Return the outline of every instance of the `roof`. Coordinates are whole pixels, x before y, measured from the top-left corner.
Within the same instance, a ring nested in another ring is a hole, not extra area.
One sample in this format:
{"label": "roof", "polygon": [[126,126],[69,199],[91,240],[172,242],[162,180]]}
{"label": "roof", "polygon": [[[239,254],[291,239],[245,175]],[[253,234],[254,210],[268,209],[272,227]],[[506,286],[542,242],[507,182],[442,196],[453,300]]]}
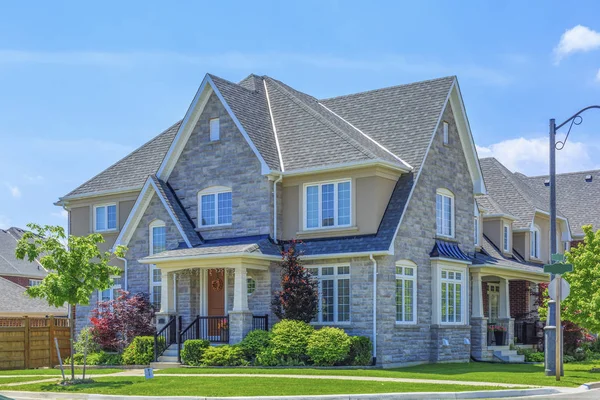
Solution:
{"label": "roof", "polygon": [[182,248],[169,250],[146,257],[142,259],[145,262],[150,263],[159,259],[168,258],[190,258],[204,256],[226,255],[230,254],[249,253],[271,256],[281,256],[281,249],[266,236],[253,236],[232,238],[209,240],[198,246],[191,248]]}
{"label": "roof", "polygon": [[[547,196],[533,189],[526,181],[525,175],[513,173],[509,170],[495,158],[482,158],[480,162],[481,167],[488,192],[488,194],[499,207],[507,213],[517,218],[513,223],[513,229],[530,229],[532,223],[537,209],[549,213],[549,201]],[[564,217],[563,213],[557,212],[558,216]]]}
{"label": "roof", "polygon": [[[567,217],[574,236],[583,236],[582,226],[592,224],[595,230],[600,229],[600,170],[594,170],[569,173],[557,174],[556,179],[557,206],[561,209],[562,213]],[[537,176],[535,177],[526,177],[525,180],[533,189],[545,197],[549,196],[549,186],[544,185],[549,176]],[[591,180],[586,180],[586,176],[591,176]]]}
{"label": "roof", "polygon": [[464,261],[471,261],[471,258],[461,250],[457,243],[441,240],[436,240],[433,248],[430,253],[430,257],[437,258],[435,257],[448,258]]}
{"label": "roof", "polygon": [[46,270],[37,261],[31,262],[27,260],[20,260],[16,258],[15,253],[18,241],[24,231],[18,228],[13,227],[6,230],[0,229],[0,275],[11,276],[18,276],[36,278],[44,278],[47,274]]}
{"label": "roof", "polygon": [[4,278],[0,278],[0,291],[2,294],[2,300],[0,303],[0,315],[6,314],[15,315],[49,315],[63,316],[67,314],[67,307],[60,307],[58,308],[50,306],[44,299],[29,297],[25,292],[25,288]]}
{"label": "roof", "polygon": [[490,240],[486,235],[483,235],[483,239],[480,252],[476,252],[472,260],[472,266],[483,265],[487,265],[519,270],[532,273],[544,274],[543,265],[526,262],[516,257],[505,257],[494,244]]}

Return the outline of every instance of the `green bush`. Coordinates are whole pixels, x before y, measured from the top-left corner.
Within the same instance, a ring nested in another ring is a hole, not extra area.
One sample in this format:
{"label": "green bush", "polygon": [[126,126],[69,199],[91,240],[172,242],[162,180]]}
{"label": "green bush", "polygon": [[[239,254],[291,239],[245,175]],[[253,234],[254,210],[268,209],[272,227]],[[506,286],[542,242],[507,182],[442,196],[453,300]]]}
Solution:
{"label": "green bush", "polygon": [[266,349],[270,345],[271,335],[269,332],[262,330],[255,330],[250,332],[239,344],[239,346],[243,351],[245,355],[246,359],[250,361],[255,359],[259,353]]}
{"label": "green bush", "polygon": [[280,365],[281,361],[279,357],[275,354],[274,350],[275,349],[271,346],[265,348],[257,354],[255,359],[254,364],[258,366],[276,366]]}
{"label": "green bush", "polygon": [[201,365],[202,357],[205,351],[210,345],[210,341],[204,340],[199,339],[197,340],[186,340],[181,351],[181,359],[183,363],[189,365],[193,366],[197,366]]}
{"label": "green bush", "polygon": [[[132,342],[124,351],[122,356],[124,365],[148,365],[149,363],[154,361],[154,336],[137,336]],[[159,336],[159,351],[165,348],[165,339]]]}
{"label": "green bush", "polygon": [[325,327],[315,331],[309,338],[307,346],[307,354],[316,366],[332,366],[345,360],[349,354],[350,346],[350,338],[343,329],[331,327]]}
{"label": "green bush", "polygon": [[[107,353],[103,351],[92,353],[88,353],[86,360],[86,365],[122,365],[122,358],[120,354],[115,354]],[[75,365],[83,365],[84,361],[84,354],[80,353],[75,353],[73,357]],[[70,364],[70,357],[64,360],[64,364]]]}
{"label": "green bush", "polygon": [[288,320],[282,320],[273,326],[271,337],[271,343],[273,347],[274,355],[286,361],[291,361],[295,362],[306,359],[307,353],[307,347],[309,338],[314,331],[313,327],[307,323],[302,321]]}
{"label": "green bush", "polygon": [[566,363],[572,363],[578,361],[575,358],[575,357],[568,355],[563,355],[563,362]]}
{"label": "green bush", "polygon": [[539,352],[536,350],[524,348],[518,348],[517,350],[517,354],[524,355],[524,361],[527,362],[544,362],[544,354],[543,352]]}
{"label": "green bush", "polygon": [[350,365],[359,366],[366,366],[372,364],[372,346],[371,342],[369,338],[364,336],[350,336],[350,348],[346,363],[346,364]]}
{"label": "green bush", "polygon": [[250,364],[245,359],[243,350],[237,346],[224,345],[220,346],[208,347],[204,352],[202,359],[202,365],[207,366],[242,366]]}
{"label": "green bush", "polygon": [[93,340],[92,329],[91,327],[86,327],[80,331],[74,344],[74,348],[75,352],[83,354],[87,345],[87,354],[95,353],[99,352],[101,349],[99,345]]}

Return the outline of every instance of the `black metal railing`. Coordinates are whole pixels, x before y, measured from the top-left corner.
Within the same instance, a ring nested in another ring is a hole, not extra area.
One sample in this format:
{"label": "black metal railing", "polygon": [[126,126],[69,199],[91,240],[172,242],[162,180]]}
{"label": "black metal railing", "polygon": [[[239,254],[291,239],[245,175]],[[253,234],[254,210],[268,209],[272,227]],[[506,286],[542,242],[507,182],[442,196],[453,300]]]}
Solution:
{"label": "black metal railing", "polygon": [[179,341],[182,346],[186,340],[199,339],[207,340],[213,343],[229,343],[229,316],[197,316],[185,329],[180,321]]}
{"label": "black metal railing", "polygon": [[537,322],[515,321],[514,324],[514,334],[517,343],[522,344],[533,345],[538,344],[540,339],[537,334]]}
{"label": "black metal railing", "polygon": [[177,339],[177,333],[176,319],[174,315],[164,327],[159,331],[155,333],[154,338],[154,362],[158,361],[158,359],[171,344],[176,343]]}
{"label": "black metal railing", "polygon": [[268,314],[267,314],[263,316],[254,316],[253,314],[252,327],[251,331],[256,330],[261,330],[268,331],[269,329],[269,323]]}

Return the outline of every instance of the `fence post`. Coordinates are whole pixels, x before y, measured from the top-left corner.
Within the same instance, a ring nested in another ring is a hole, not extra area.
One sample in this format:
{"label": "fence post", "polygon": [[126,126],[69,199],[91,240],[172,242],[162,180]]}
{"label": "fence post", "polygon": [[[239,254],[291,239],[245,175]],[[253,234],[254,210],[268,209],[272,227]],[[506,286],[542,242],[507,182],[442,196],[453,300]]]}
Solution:
{"label": "fence post", "polygon": [[29,350],[30,344],[30,322],[28,316],[24,316],[24,322],[24,369],[28,369],[30,365],[30,348]]}
{"label": "fence post", "polygon": [[268,331],[269,331],[269,315],[267,314],[265,314],[265,330]]}
{"label": "fence post", "polygon": [[199,314],[196,318],[195,333],[195,339],[200,339],[200,318]]}
{"label": "fence post", "polygon": [[50,359],[48,365],[48,367],[53,368],[54,366],[54,356],[55,350],[53,345],[52,347],[52,342],[54,341],[55,335],[55,320],[53,315],[51,315],[48,320],[49,326],[49,331],[50,355]]}

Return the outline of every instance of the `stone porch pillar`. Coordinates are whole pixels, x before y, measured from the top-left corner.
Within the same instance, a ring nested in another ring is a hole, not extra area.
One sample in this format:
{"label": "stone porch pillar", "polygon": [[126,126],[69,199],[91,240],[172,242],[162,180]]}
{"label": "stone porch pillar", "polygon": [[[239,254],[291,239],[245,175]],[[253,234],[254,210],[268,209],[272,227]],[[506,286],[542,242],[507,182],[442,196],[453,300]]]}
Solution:
{"label": "stone porch pillar", "polygon": [[234,285],[234,293],[233,308],[231,312],[229,312],[229,340],[230,344],[235,344],[240,342],[245,337],[252,327],[252,314],[248,307],[247,282],[247,269],[243,266],[239,266],[235,268]]}
{"label": "stone porch pillar", "polygon": [[472,307],[472,314],[470,319],[471,331],[471,355],[476,359],[483,360],[487,353],[487,323],[488,319],[484,317],[483,308],[483,298],[481,274],[480,272],[471,272],[471,279]]}
{"label": "stone porch pillar", "polygon": [[499,316],[498,320],[507,330],[505,337],[506,341],[505,345],[511,345],[514,341],[514,320],[511,316],[510,311],[510,301],[509,280],[501,278],[499,286]]}

